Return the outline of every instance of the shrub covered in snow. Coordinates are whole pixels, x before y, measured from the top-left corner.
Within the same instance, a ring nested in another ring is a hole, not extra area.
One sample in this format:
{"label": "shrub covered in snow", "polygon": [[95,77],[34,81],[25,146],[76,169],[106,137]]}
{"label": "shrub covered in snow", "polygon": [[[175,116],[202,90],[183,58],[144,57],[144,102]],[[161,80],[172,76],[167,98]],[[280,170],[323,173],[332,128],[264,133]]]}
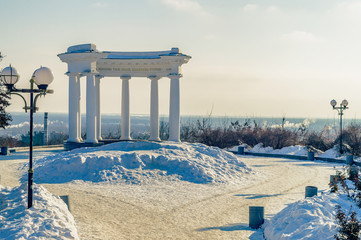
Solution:
{"label": "shrub covered in snow", "polygon": [[351,210],[350,210],[348,214],[343,211],[341,206],[339,205],[337,206],[336,207],[337,211],[336,218],[337,222],[340,226],[339,230],[337,234],[335,234],[335,239],[338,240],[359,240],[359,233],[361,229],[361,224],[359,220],[357,219],[356,212]]}
{"label": "shrub covered in snow", "polygon": [[182,180],[197,183],[227,183],[240,180],[245,174],[251,171],[242,161],[232,154],[218,148],[196,143],[151,142],[145,141],[140,142],[119,142],[95,148],[84,148],[45,157],[39,160],[35,164],[36,168],[35,181],[53,183],[68,182],[74,180],[80,180],[98,182],[117,182],[138,183],[167,178],[171,180]]}
{"label": "shrub covered in snow", "polygon": [[359,168],[355,173],[355,166],[347,166],[341,170],[337,170],[335,176],[330,184],[331,187],[330,192],[324,194],[299,201],[289,205],[267,222],[264,227],[265,229],[264,234],[267,240],[294,239],[331,239],[344,240],[359,239],[361,224],[359,219],[361,215],[361,184],[358,177]]}
{"label": "shrub covered in snow", "polygon": [[352,209],[356,210],[360,217],[361,212],[354,202],[350,201],[346,194],[328,193],[320,196],[304,199],[289,205],[271,219],[265,223],[264,230],[264,234],[267,240],[286,240],[297,239],[312,240],[316,239],[329,240],[334,239],[334,235],[337,233],[338,225],[336,221],[336,206],[340,205],[344,209],[349,210],[353,205]]}

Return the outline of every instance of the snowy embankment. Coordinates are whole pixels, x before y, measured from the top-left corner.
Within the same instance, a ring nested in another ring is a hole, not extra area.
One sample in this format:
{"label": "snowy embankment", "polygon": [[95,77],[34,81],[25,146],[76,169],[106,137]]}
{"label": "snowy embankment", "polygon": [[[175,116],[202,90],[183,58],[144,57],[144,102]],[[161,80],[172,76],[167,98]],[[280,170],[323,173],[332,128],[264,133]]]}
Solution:
{"label": "snowy embankment", "polygon": [[75,222],[65,203],[58,197],[49,192],[41,186],[35,185],[34,188],[34,204],[32,208],[27,209],[27,184],[20,185],[22,186],[12,188],[8,187],[4,188],[0,184],[0,239],[31,239],[35,240],[56,239],[79,239],[77,230],[75,226]]}
{"label": "snowy embankment", "polygon": [[352,205],[352,211],[356,212],[358,216],[361,216],[361,211],[359,207],[344,194],[334,193],[326,193],[320,196],[309,198],[290,204],[270,220],[264,224],[264,234],[267,240],[271,240],[312,239],[321,239],[325,240],[330,239],[334,239],[334,236],[337,232],[338,226],[335,219],[336,213],[336,206],[340,205],[344,211],[349,212]]}
{"label": "snowy embankment", "polygon": [[35,178],[35,182],[52,183],[59,183],[79,180],[97,182],[107,182],[144,183],[159,180],[181,180],[196,183],[226,183],[239,182],[245,174],[252,172],[242,161],[232,154],[216,147],[209,147],[205,145],[196,143],[152,142],[143,141],[145,142],[119,142],[95,148],[84,148],[45,157],[36,161]]}
{"label": "snowy embankment", "polygon": [[[282,154],[300,156],[307,156],[308,152],[308,148],[305,146],[298,145],[285,147],[281,149],[273,149],[273,148],[269,146],[264,148],[262,143],[256,145],[252,148],[247,145],[243,145],[235,146],[229,149],[231,151],[238,151],[238,147],[240,146],[244,146],[247,151],[250,152],[256,153],[277,154]],[[342,155],[341,156],[338,150],[338,146],[336,146],[324,152],[320,150],[314,149],[312,150],[316,151],[315,156],[326,158],[330,158],[337,159],[346,160],[346,154]],[[355,161],[359,161],[361,159],[357,158],[359,159],[355,159]]]}
{"label": "snowy embankment", "polygon": [[281,154],[285,154],[302,156],[306,156],[308,152],[307,147],[298,145],[285,147],[281,149],[274,149],[271,147],[263,147],[263,145],[261,144],[257,144],[250,150],[251,152],[262,153]]}

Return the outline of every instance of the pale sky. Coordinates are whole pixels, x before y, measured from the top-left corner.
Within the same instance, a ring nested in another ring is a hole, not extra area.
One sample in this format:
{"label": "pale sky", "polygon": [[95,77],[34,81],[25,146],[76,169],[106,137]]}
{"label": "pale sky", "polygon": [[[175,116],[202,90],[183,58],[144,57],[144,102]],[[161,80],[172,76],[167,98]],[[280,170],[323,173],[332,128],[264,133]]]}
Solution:
{"label": "pale sky", "polygon": [[[156,51],[169,50],[173,47],[179,47],[182,52],[193,57],[189,62],[183,66],[181,84],[181,115],[203,115],[210,114],[224,116],[252,116],[323,118],[338,116],[329,103],[333,98],[340,102],[346,97],[350,107],[344,115],[348,118],[361,118],[361,1],[343,0],[222,0],[112,0],[102,1],[80,0],[0,0],[1,17],[0,50],[6,57],[0,64],[1,69],[11,64],[20,72],[21,78],[18,87],[26,87],[33,71],[42,65],[52,69],[55,79],[51,87],[56,92],[39,100],[40,111],[68,112],[68,78],[64,74],[67,70],[66,64],[61,62],[57,54],[65,52],[69,46],[87,43],[94,43],[99,51]],[[106,113],[120,113],[121,83],[120,78],[104,78],[101,82],[101,112]],[[149,114],[150,79],[134,78],[131,82],[131,114]],[[160,82],[160,114],[169,115],[169,78],[162,78]],[[21,111],[22,105],[20,99],[13,97],[9,111]],[[85,77],[82,81],[82,111],[85,112]]]}

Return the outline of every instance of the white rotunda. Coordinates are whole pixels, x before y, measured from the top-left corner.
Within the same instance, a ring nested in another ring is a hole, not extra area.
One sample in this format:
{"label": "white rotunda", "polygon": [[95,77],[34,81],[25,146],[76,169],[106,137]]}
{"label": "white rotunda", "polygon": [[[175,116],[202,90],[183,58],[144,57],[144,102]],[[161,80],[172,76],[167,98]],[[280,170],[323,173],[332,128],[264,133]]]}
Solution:
{"label": "white rotunda", "polygon": [[[121,101],[121,136],[120,140],[131,140],[130,133],[130,126],[129,85],[132,78],[137,77],[145,77],[150,79],[151,92],[150,105],[150,136],[149,140],[160,141],[159,134],[159,119],[158,86],[158,80],[163,77],[170,78],[170,99],[169,122],[169,141],[180,141],[180,89],[181,65],[188,62],[191,57],[180,52],[179,48],[173,48],[169,51],[143,52],[124,52],[102,51],[97,50],[95,44],[83,44],[69,47],[66,52],[58,55],[61,60],[68,64],[69,87],[69,137],[67,141],[67,145],[97,145],[102,140],[101,135],[100,83],[100,80],[105,77],[118,77],[122,80]],[[84,142],[81,138],[81,111],[80,107],[81,91],[80,86],[82,77],[86,77],[86,138]]]}

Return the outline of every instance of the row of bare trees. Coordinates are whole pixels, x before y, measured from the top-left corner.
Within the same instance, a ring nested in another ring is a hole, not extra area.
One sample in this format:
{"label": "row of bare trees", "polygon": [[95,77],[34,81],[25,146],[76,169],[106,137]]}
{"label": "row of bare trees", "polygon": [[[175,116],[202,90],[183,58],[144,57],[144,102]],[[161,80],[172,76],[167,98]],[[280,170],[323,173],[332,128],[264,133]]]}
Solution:
{"label": "row of bare trees", "polygon": [[[206,118],[181,125],[181,140],[189,142],[199,142],[211,146],[216,146],[222,148],[229,147],[244,143],[252,147],[261,142],[265,146],[269,146],[278,149],[289,146],[296,145],[303,145],[313,147],[320,150],[325,151],[338,144],[340,136],[336,129],[326,126],[320,131],[312,131],[302,124],[297,128],[286,128],[284,117],[281,125],[276,127],[267,125],[261,125],[253,120],[246,120],[242,123],[239,121],[231,122],[222,126],[216,126],[212,122],[212,118]],[[361,156],[361,124],[353,123],[344,128],[342,136],[344,144],[344,150],[354,155]],[[167,139],[167,131],[161,135]],[[165,126],[163,129],[166,130]]]}
{"label": "row of bare trees", "polygon": [[[243,143],[252,147],[261,142],[265,147],[268,146],[278,149],[289,146],[296,145],[300,145],[311,146],[319,150],[326,151],[339,143],[339,135],[337,129],[326,126],[320,131],[310,131],[306,125],[302,124],[296,128],[289,128],[285,127],[285,118],[282,119],[282,123],[276,127],[258,123],[254,120],[249,119],[243,121],[225,122],[222,124],[215,124],[210,116],[205,118],[194,121],[182,122],[180,134],[181,140],[187,142],[197,142],[212,146],[216,146],[222,148],[232,147]],[[343,140],[346,152],[361,156],[361,125],[354,123],[345,127],[343,131]],[[167,140],[169,135],[168,130],[168,123],[164,121],[160,121],[160,139]],[[131,132],[132,139],[149,139],[149,133],[147,132]],[[120,128],[108,134],[104,138],[115,139],[120,137]]]}

